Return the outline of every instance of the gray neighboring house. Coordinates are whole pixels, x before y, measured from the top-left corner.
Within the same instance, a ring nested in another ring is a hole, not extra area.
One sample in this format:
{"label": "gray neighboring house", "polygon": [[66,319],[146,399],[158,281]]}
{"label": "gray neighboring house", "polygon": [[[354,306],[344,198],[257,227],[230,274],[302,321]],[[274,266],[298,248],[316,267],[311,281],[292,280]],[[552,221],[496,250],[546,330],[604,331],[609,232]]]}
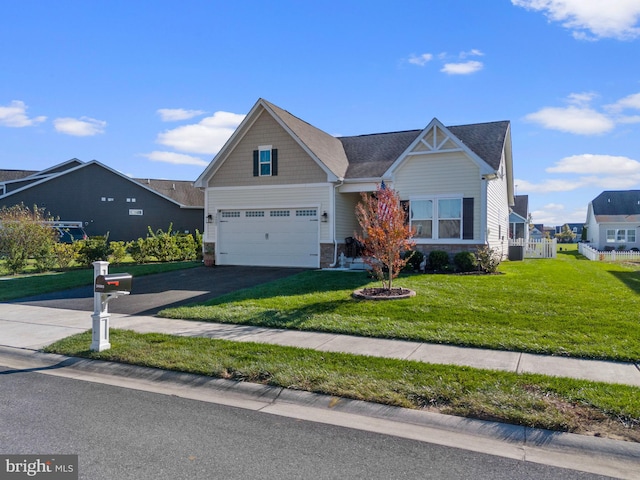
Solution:
{"label": "gray neighboring house", "polygon": [[513,240],[523,239],[525,242],[529,240],[529,222],[528,199],[528,195],[517,195],[513,197],[515,202],[511,210],[509,217],[510,226],[509,233],[509,238]]}
{"label": "gray neighboring house", "polygon": [[604,191],[589,203],[588,207],[586,224],[587,232],[587,240],[593,248],[600,250],[625,248],[624,249],[640,248],[640,239],[637,232],[640,228],[640,190],[628,190],[626,191]]}
{"label": "gray neighboring house", "polygon": [[580,242],[582,235],[584,227],[584,223],[568,223],[560,225],[555,227],[555,231],[556,235],[562,233],[564,225],[568,225],[569,229],[576,235],[571,243],[576,243]]}
{"label": "gray neighboring house", "polygon": [[407,211],[410,224],[415,230],[416,248],[427,253],[436,249],[452,254],[487,245],[503,256],[507,255],[510,208],[513,204],[513,169],[510,121],[501,121],[467,125],[446,126],[434,117],[423,129],[343,137],[334,137],[264,99],[259,99],[233,134],[194,184],[205,190],[205,249],[213,253],[217,265],[284,266],[318,268],[338,265],[341,252],[350,257],[349,241],[360,228],[354,211],[364,192],[374,192],[382,182],[397,191]]}
{"label": "gray neighboring house", "polygon": [[60,221],[81,221],[89,237],[109,233],[109,241],[128,241],[147,236],[149,226],[155,231],[159,229],[166,231],[171,223],[174,231],[187,233],[202,232],[204,225],[204,193],[193,186],[193,182],[183,181],[147,179],[132,179],[94,160],[89,162],[74,159],[41,171],[0,170],[0,207],[16,205],[21,203],[30,208],[36,205]]}

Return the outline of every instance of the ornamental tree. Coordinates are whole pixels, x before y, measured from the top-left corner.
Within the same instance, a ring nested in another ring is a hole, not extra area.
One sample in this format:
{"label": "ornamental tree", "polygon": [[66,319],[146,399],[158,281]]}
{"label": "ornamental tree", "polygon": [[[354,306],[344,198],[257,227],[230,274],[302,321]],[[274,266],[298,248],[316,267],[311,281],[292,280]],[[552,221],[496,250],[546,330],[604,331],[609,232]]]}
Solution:
{"label": "ornamental tree", "polygon": [[406,264],[410,257],[403,259],[401,253],[410,249],[416,244],[411,239],[414,233],[406,221],[406,214],[402,207],[398,193],[394,190],[385,186],[383,181],[374,194],[362,193],[362,200],[356,207],[356,216],[363,232],[362,236],[355,234],[356,239],[364,245],[363,261],[372,268],[378,279],[382,281],[384,289],[391,290],[393,281]]}

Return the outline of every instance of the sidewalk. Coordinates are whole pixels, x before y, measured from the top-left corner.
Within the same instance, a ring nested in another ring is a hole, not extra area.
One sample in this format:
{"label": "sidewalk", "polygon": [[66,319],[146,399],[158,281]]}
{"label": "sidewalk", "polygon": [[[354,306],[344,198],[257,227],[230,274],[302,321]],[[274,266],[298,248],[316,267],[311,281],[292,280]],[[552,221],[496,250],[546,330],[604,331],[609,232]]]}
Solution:
{"label": "sidewalk", "polygon": [[[524,373],[534,373],[611,383],[618,383],[640,387],[640,368],[637,364],[565,358],[514,352],[459,347],[406,341],[380,339],[334,334],[275,329],[237,325],[166,319],[155,317],[112,314],[109,325],[113,328],[128,329],[143,333],[154,332],[185,336],[192,336],[292,346],[327,351],[401,359],[440,364],[449,364]],[[91,312],[48,308],[11,304],[0,304],[0,346],[37,350],[58,340],[91,329]]]}
{"label": "sidewalk", "polygon": [[[207,377],[123,364],[40,353],[39,349],[58,340],[91,329],[91,312],[0,303],[0,364],[8,367],[3,373],[36,372],[230,406],[302,420],[373,432],[482,453],[625,479],[635,479],[640,468],[640,444],[604,438],[557,432],[389,406],[270,386]],[[390,340],[374,339],[351,336],[166,319],[147,316],[111,315],[111,327],[132,330],[142,333],[153,332],[275,344],[323,350],[520,372],[531,372],[640,386],[640,371],[635,364],[582,360]]]}

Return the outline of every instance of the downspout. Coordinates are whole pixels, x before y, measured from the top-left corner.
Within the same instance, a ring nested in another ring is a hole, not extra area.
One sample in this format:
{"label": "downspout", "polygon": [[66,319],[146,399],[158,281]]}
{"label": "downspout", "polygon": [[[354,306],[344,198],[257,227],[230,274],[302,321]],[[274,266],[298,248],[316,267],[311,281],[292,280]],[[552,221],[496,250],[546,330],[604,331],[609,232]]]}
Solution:
{"label": "downspout", "polygon": [[332,215],[332,234],[334,246],[334,262],[328,266],[331,268],[335,268],[337,264],[337,250],[336,227],[336,196],[337,188],[341,187],[344,183],[344,178],[339,176],[338,180],[340,183],[334,186],[334,189],[332,203],[333,210]]}

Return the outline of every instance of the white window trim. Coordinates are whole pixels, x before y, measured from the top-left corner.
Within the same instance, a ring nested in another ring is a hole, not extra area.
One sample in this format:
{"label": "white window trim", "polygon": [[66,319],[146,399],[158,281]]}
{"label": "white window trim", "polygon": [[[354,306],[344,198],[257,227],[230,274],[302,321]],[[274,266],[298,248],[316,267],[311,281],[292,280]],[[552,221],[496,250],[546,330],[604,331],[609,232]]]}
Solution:
{"label": "white window trim", "polygon": [[[264,145],[258,147],[258,170],[259,176],[272,176],[273,166],[273,160],[272,145]],[[269,163],[268,161],[269,169],[269,175],[263,175],[262,170],[262,165],[266,165],[266,162],[263,163],[261,153],[264,151],[269,151]]]}
{"label": "white window trim", "polygon": [[[469,240],[463,240],[463,208],[464,194],[445,194],[447,195],[413,196],[409,198],[409,207],[411,210],[411,202],[416,201],[432,200],[432,238],[427,238],[417,237],[413,239],[418,243],[440,243],[444,242],[449,243],[469,242]],[[448,200],[446,199],[459,200],[461,205],[460,218],[460,236],[457,238],[439,238],[439,220],[457,220],[452,218],[438,218],[438,200]],[[410,214],[410,227],[413,220]]]}
{"label": "white window trim", "polygon": [[[605,232],[606,243],[617,243],[621,244],[628,243],[636,243],[637,239],[637,232],[635,228],[607,228]],[[634,232],[634,240],[630,240],[629,232],[631,231]],[[624,238],[619,240],[618,236],[620,232],[624,232]],[[608,233],[613,231],[613,237],[611,240]]]}

